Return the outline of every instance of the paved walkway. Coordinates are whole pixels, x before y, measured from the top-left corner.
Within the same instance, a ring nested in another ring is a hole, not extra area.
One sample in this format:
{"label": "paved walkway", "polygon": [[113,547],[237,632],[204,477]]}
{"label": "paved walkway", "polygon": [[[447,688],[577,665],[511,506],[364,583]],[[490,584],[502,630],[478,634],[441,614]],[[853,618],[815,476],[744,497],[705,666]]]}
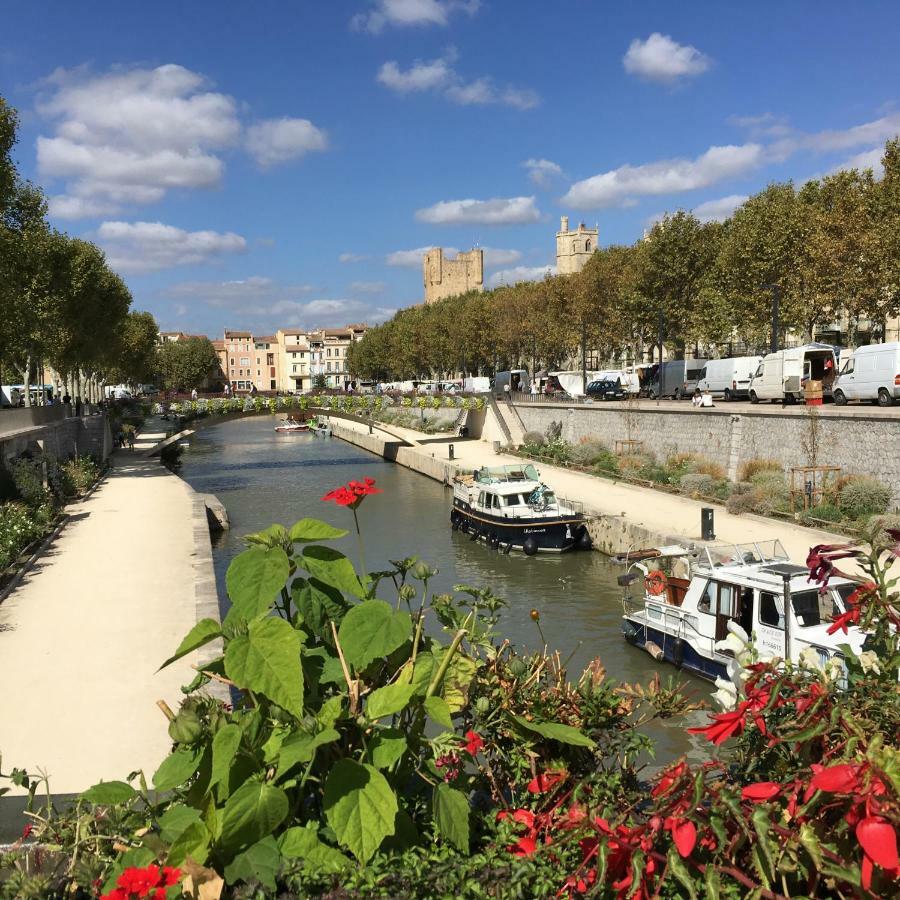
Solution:
{"label": "paved walkway", "polygon": [[[156,671],[196,621],[195,576],[199,574],[194,529],[195,495],[186,483],[153,460],[143,459],[138,451],[118,450],[113,456],[114,469],[87,499],[68,508],[72,519],[39,562],[0,607],[0,748],[5,772],[14,766],[48,773],[53,794],[77,793],[100,780],[121,779],[140,767],[150,777],[170,748],[165,719],[155,703],[162,698],[176,709],[182,697],[179,688],[194,676],[186,659],[161,672]],[[153,421],[136,446],[152,446],[156,430]]]}
{"label": "paved walkway", "polygon": [[[545,481],[561,496],[581,501],[592,514],[626,516],[630,521],[662,534],[680,536],[687,540],[700,540],[700,508],[709,504],[657,490],[573,471],[541,462],[535,463]],[[846,539],[832,533],[753,515],[733,515],[718,504],[715,508],[715,529],[717,542],[736,543],[779,539],[792,560],[803,563],[811,546],[821,543],[838,543]],[[468,470],[483,466],[496,466],[522,462],[521,458],[507,454],[496,454],[485,440],[454,440],[455,459],[459,468]],[[414,452],[444,460],[448,459],[447,436],[442,439],[424,439]]]}

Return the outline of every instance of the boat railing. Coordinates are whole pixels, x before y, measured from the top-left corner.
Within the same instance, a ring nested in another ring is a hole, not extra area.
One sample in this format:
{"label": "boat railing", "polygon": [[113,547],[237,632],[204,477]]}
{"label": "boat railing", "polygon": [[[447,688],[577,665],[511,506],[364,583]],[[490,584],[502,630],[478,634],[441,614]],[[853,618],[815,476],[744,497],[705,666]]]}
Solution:
{"label": "boat railing", "polygon": [[584,516],[584,505],[582,501],[574,500],[567,498],[557,496],[556,501],[557,508],[560,514],[572,514]]}
{"label": "boat railing", "polygon": [[701,632],[698,627],[699,622],[695,614],[663,601],[654,602],[627,597],[623,599],[623,610],[626,616],[633,616],[638,613],[643,613],[648,626],[661,630],[667,637],[688,639],[696,649],[712,658],[717,652],[714,648],[717,639]]}
{"label": "boat railing", "polygon": [[717,544],[700,548],[698,555],[698,563],[713,568],[731,565],[750,564],[760,564],[779,561],[785,561],[789,558],[780,541],[776,539],[772,540],[732,544]]}

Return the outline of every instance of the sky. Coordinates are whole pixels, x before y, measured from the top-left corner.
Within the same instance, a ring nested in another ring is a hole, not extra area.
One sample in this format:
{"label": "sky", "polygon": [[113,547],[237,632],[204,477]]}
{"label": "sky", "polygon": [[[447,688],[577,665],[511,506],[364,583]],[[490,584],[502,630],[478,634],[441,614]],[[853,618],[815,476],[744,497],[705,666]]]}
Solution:
{"label": "sky", "polygon": [[538,0],[202,0],[144,3],[20,0],[5,3],[0,41],[0,93],[21,114],[16,160],[22,174],[45,188],[53,226],[98,243],[132,290],[135,309],[151,310],[163,329],[220,336],[225,328],[269,334],[278,329],[380,322],[422,298],[422,254],[427,247],[484,248],[487,286],[543,276],[553,266],[560,215],[600,228],[600,244],[632,243],[662,214],[685,208],[704,220],[726,217],[744,198],[776,180],[806,181],[844,167],[878,167],[884,141],[900,133],[900,6],[895,2],[720,2],[554,3]]}

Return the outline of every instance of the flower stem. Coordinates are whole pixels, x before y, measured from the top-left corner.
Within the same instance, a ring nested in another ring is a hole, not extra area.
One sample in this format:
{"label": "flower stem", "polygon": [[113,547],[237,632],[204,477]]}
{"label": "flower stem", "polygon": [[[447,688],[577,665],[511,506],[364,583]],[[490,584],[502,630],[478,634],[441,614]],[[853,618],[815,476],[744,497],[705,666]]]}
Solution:
{"label": "flower stem", "polygon": [[364,554],[364,545],[359,524],[356,508],[351,507],[354,519],[356,530],[360,561],[360,579],[365,587],[368,580]]}

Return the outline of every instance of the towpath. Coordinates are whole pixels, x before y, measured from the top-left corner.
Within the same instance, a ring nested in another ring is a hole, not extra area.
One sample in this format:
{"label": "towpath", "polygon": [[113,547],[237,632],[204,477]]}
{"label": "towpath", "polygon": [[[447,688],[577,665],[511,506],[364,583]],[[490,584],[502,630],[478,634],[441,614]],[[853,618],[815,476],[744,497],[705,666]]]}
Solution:
{"label": "towpath", "polygon": [[190,486],[140,451],[166,436],[153,420],[138,439],[135,451],[119,450],[113,456],[113,470],[86,499],[68,508],[70,522],[20,584],[0,605],[0,751],[5,772],[14,766],[48,773],[53,794],[76,794],[100,780],[121,779],[140,767],[150,777],[170,748],[165,720],[155,702],[163,698],[176,709],[182,696],[179,689],[193,677],[189,658],[156,672],[200,616],[217,614],[205,510]]}
{"label": "towpath", "polygon": [[[710,504],[646,487],[582,473],[540,462],[535,464],[544,480],[561,496],[582,502],[586,510],[595,515],[624,516],[631,522],[654,532],[690,541],[699,541],[701,536],[701,507]],[[812,545],[843,542],[847,539],[832,533],[753,515],[733,515],[722,506],[715,505],[715,541],[727,543],[780,540],[791,559],[802,563]],[[455,440],[454,444],[455,464],[462,470],[471,470],[483,466],[496,466],[523,462],[520,457],[496,452],[485,440]],[[404,451],[448,461],[448,438],[426,439],[418,432],[410,432],[422,441],[421,445]],[[341,426],[366,433],[368,427],[342,421]],[[395,431],[407,431],[394,426]]]}

